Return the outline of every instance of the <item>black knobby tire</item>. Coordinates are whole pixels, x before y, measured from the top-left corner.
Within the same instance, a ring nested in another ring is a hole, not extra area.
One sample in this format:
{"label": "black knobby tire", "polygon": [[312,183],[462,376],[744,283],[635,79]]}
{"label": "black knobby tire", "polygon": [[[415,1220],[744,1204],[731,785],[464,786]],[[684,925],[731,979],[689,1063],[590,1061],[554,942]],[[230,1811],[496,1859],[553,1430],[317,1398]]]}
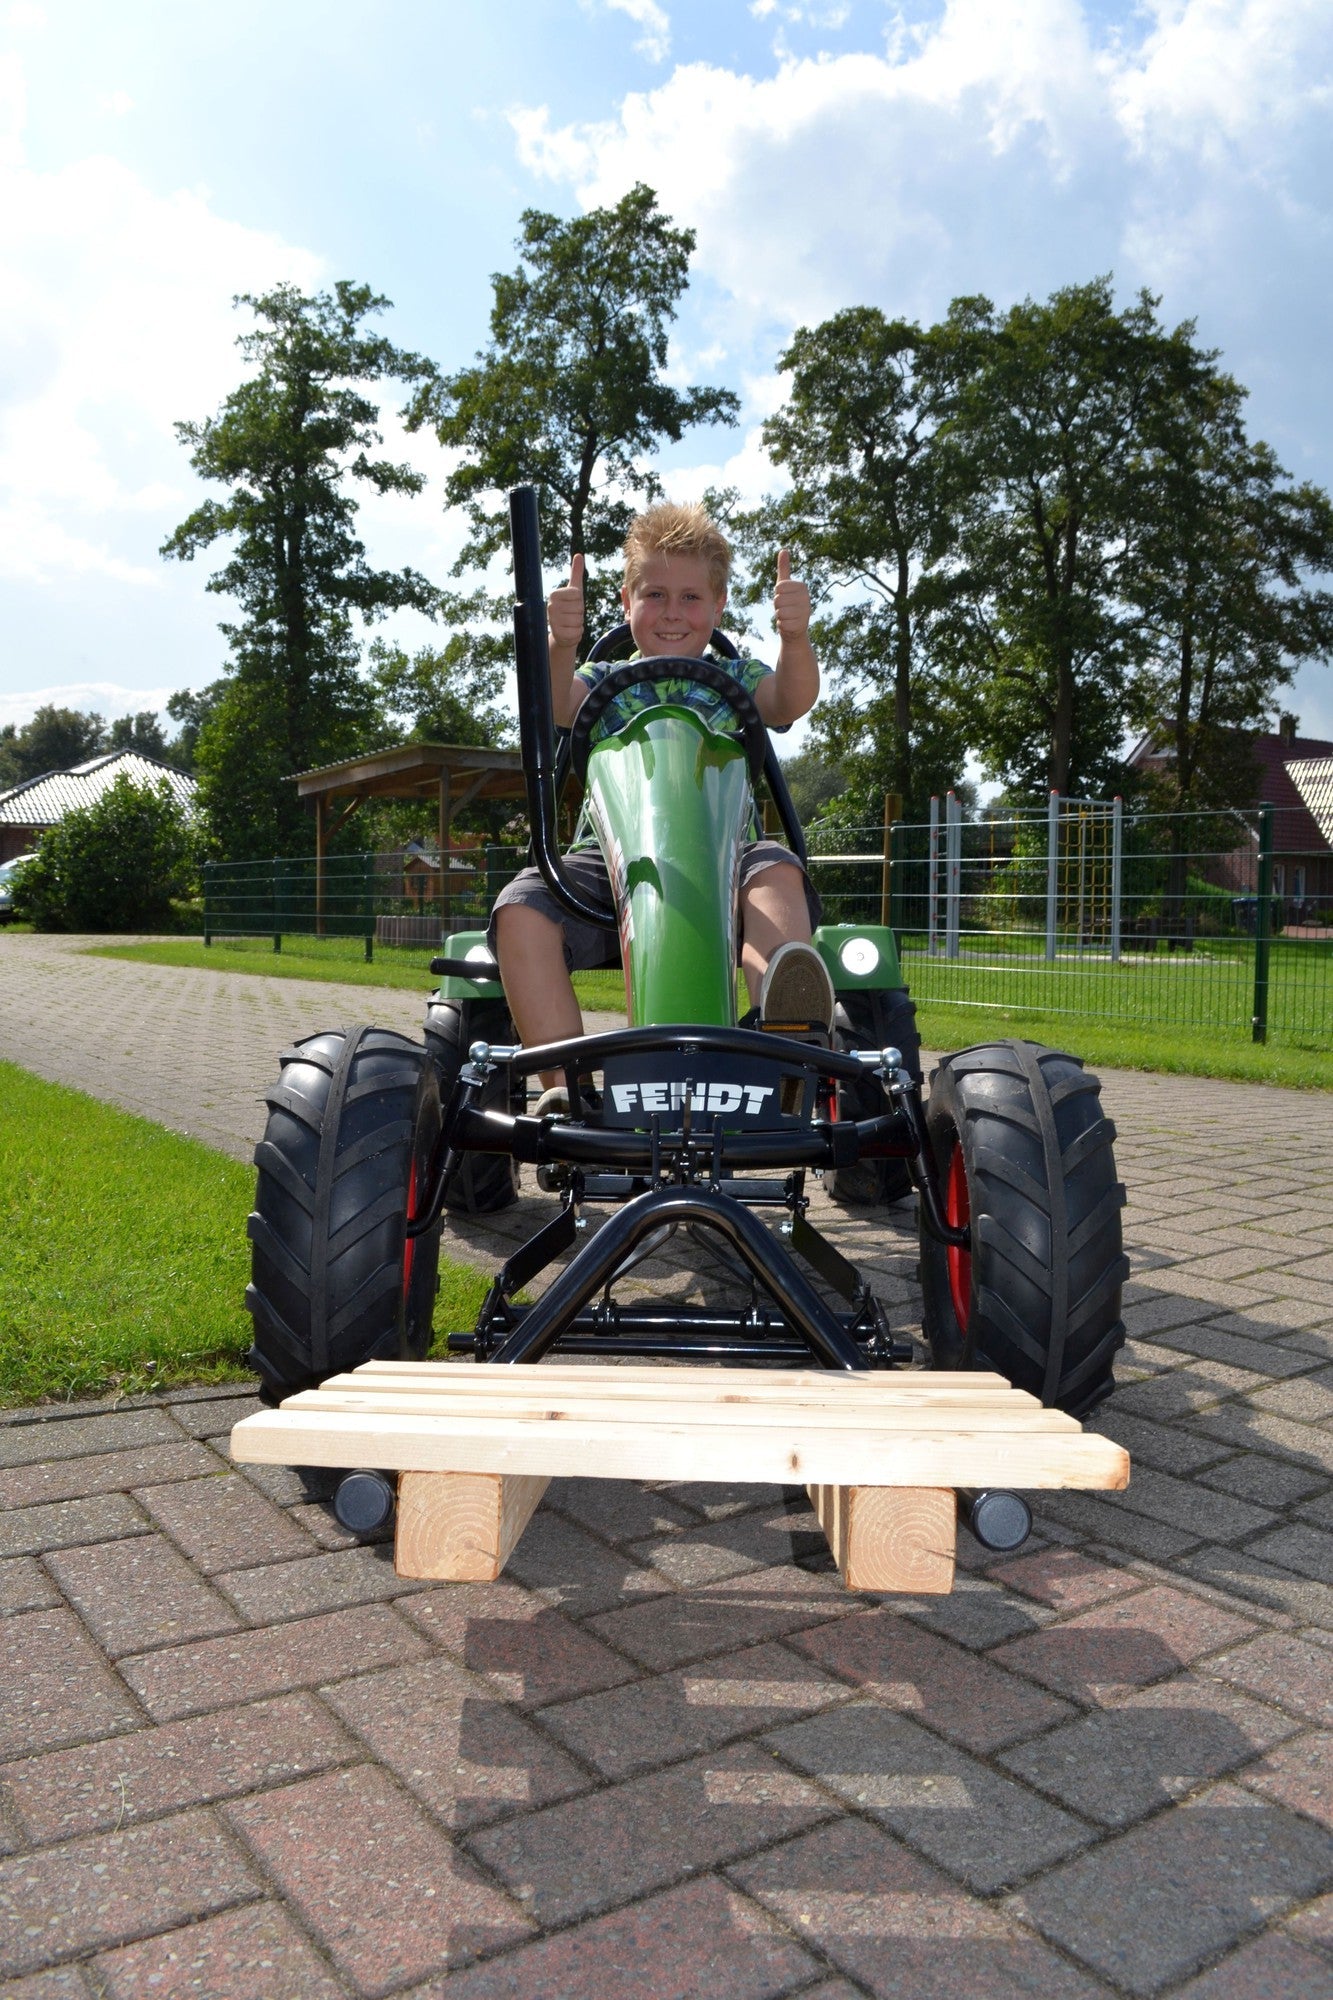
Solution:
{"label": "black knobby tire", "polygon": [[[920,1082],[920,1045],[913,1004],[906,989],[859,990],[840,997],[835,1011],[834,1046],[843,1052],[896,1047],[902,1052],[903,1066]],[[875,1206],[897,1201],[912,1193],[913,1185],[905,1159],[864,1159],[847,1168],[835,1169],[825,1177],[831,1199],[846,1206]],[[836,1085],[835,1113],[838,1120],[866,1119],[883,1115],[889,1106],[878,1078],[869,1077],[852,1083],[840,1082]]]}
{"label": "black knobby tire", "polygon": [[921,1228],[924,1332],[936,1367],[993,1367],[1015,1385],[1074,1415],[1084,1415],[1112,1391],[1112,1359],[1124,1339],[1120,1291],[1129,1266],[1122,1250],[1121,1213],[1126,1193],[1114,1174],[1114,1127],[1099,1104],[1100,1083],[1074,1057],[1030,1042],[1008,1041],[974,1047],[945,1058],[932,1077],[926,1120],[949,1221],[970,1225],[970,1250],[949,1250]]}
{"label": "black knobby tire", "polygon": [[423,1202],[441,1126],[436,1072],[420,1045],[386,1028],[360,1027],[308,1036],[282,1055],[280,1080],[266,1095],[269,1117],[254,1157],[258,1172],[256,1203],[248,1222],[253,1274],[245,1296],[255,1334],[249,1357],[267,1400],[276,1400],[371,1358],[422,1358],[430,1347],[439,1253],[438,1227],[415,1239],[406,1235],[406,1221]]}
{"label": "black knobby tire", "polygon": [[[426,1046],[432,1056],[438,1076],[442,1103],[447,1106],[455,1081],[472,1044],[479,1040],[496,1045],[513,1045],[518,1039],[505,1003],[492,1000],[442,1000],[432,997],[428,1004],[425,1026]],[[464,1154],[446,1195],[446,1206],[457,1213],[493,1213],[512,1204],[520,1193],[518,1164],[509,1156],[470,1151]],[[511,1084],[506,1075],[498,1071],[489,1078],[477,1102],[478,1108],[516,1115],[523,1111],[526,1099],[522,1079]]]}

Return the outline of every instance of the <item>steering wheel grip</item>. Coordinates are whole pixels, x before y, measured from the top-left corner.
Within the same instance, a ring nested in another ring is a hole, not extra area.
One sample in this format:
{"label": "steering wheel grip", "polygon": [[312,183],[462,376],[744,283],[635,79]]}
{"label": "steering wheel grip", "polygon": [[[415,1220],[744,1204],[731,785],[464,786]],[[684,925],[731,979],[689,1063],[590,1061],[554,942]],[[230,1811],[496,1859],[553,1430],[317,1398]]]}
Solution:
{"label": "steering wheel grip", "polygon": [[580,782],[585,781],[592,729],[613,700],[629,687],[672,679],[688,679],[721,696],[738,719],[751,781],[756,784],[763,774],[767,742],[766,726],[749,691],[723,668],[706,659],[684,656],[662,656],[629,662],[615,668],[587,693],[570,728],[568,744],[570,770]]}

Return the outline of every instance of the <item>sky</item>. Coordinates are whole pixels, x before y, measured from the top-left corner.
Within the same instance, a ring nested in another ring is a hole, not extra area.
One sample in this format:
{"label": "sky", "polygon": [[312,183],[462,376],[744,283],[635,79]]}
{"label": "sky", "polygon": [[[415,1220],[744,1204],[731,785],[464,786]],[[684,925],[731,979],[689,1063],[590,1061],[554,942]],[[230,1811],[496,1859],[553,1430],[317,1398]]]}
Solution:
{"label": "sky", "polygon": [[[454,370],[486,343],[492,273],[512,268],[520,212],[532,206],[571,216],[645,180],[698,244],[669,359],[673,380],[729,386],[743,401],[739,427],[695,432],[660,463],[673,498],[722,482],[755,499],[775,483],[758,431],[784,394],[775,362],[794,328],[856,303],[930,321],[958,294],[985,293],[1000,307],[1111,272],[1122,304],[1147,286],[1170,324],[1187,319],[1250,391],[1249,422],[1292,474],[1333,489],[1333,372],[1328,361],[1333,235],[1333,6],[1317,0],[748,0],[189,0],[0,0],[0,722],[24,723],[45,702],[127,715],[214,680],[224,665],[226,601],[205,591],[211,560],[165,564],[158,547],[204,495],[172,426],[211,414],[240,377],[234,295],[288,280],[311,291],[348,277],[395,302],[380,324],[391,339]],[[432,438],[402,434],[389,399],[385,445],[428,477],[421,498],[366,499],[359,521],[372,563],[447,577],[463,534],[440,500],[446,457]],[[1306,734],[1333,738],[1333,668],[1311,665],[1286,697]],[[388,630],[410,647],[430,642],[433,627],[405,613]]]}

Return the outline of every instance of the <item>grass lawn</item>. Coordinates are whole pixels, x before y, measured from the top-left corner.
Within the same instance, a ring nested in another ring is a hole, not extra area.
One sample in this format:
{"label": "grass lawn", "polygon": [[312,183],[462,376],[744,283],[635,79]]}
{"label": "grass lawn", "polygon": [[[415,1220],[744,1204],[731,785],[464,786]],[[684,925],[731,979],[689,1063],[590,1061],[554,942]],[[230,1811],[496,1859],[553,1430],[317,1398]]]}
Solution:
{"label": "grass lawn", "polygon": [[[1310,1029],[1255,1046],[1244,1027],[1222,1023],[1248,1021],[1251,966],[1232,963],[1230,954],[1161,957],[1145,966],[1138,960],[1081,974],[1035,966],[1000,968],[999,990],[1009,1004],[951,1005],[949,994],[982,992],[978,967],[955,966],[909,952],[905,969],[916,999],[923,1040],[932,1049],[951,1049],[997,1036],[1019,1036],[1067,1048],[1097,1065],[1325,1089],[1333,1089],[1333,962],[1322,949],[1312,957],[1305,946],[1273,950],[1273,1018],[1293,993],[1300,1002],[1297,1019],[1311,1019]],[[427,991],[433,983],[426,953],[380,951],[372,966],[365,966],[355,940],[290,939],[279,956],[263,941],[234,941],[205,948],[198,939],[166,939],[142,945],[96,947],[100,954],[151,963]],[[616,1010],[623,1006],[623,978],[617,970],[576,974],[575,988],[585,1009]],[[1156,980],[1162,1020],[1153,1026],[1119,1018],[1135,974]],[[1207,1018],[1199,1026],[1178,1020],[1188,1001],[1190,1012],[1202,1005]],[[1085,997],[1103,1008],[1100,1015],[1081,1005]]]}
{"label": "grass lawn", "polygon": [[[245,1226],[254,1191],[254,1170],[143,1119],[0,1062],[0,1224],[6,1253],[0,1265],[0,1402],[11,1404],[248,1378],[243,1358],[250,1341],[250,1321],[242,1303],[250,1265]],[[444,1262],[435,1324],[444,1330],[471,1326],[486,1287],[485,1273]]]}

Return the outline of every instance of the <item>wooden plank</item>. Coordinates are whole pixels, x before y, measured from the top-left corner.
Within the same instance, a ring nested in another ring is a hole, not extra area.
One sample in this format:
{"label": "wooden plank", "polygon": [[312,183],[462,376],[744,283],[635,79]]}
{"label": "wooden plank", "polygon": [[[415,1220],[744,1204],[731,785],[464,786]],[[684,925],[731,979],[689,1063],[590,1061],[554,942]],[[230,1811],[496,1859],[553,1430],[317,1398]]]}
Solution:
{"label": "wooden plank", "polygon": [[956,1546],[956,1496],[953,1489],[824,1485],[808,1487],[810,1499],[848,1589],[919,1594],[946,1594],[952,1589]]}
{"label": "wooden plank", "polygon": [[663,1364],[583,1364],[548,1362],[499,1366],[471,1362],[404,1362],[385,1360],[365,1362],[354,1370],[328,1378],[324,1387],[391,1381],[461,1392],[485,1392],[497,1378],[531,1387],[575,1387],[588,1396],[606,1391],[622,1397],[664,1391],[713,1399],[735,1398],[743,1402],[789,1399],[794,1394],[891,1402],[939,1394],[978,1395],[992,1393],[1040,1408],[1038,1398],[1015,1388],[995,1371],[951,1371],[919,1369],[847,1371],[832,1369],[764,1370]]}
{"label": "wooden plank", "polygon": [[625,1402],[558,1394],[505,1396],[502,1384],[490,1398],[421,1398],[409,1391],[384,1392],[313,1390],[288,1397],[281,1410],[293,1414],[418,1415],[430,1421],[440,1418],[484,1425],[496,1420],[541,1426],[576,1420],[607,1427],[672,1425],[688,1429],[729,1431],[798,1425],[804,1430],[851,1434],[872,1429],[888,1437],[922,1427],[1038,1434],[1080,1434],[1077,1421],[1058,1411],[1036,1407],[1016,1413],[1001,1402],[865,1407],[850,1403],[842,1407],[808,1406],[796,1399],[780,1407],[681,1401],[666,1396]]}
{"label": "wooden plank", "polygon": [[286,1408],[259,1412],[233,1428],[231,1453],[238,1462],[351,1466],[369,1463],[396,1470],[450,1470],[550,1476],[923,1486],[998,1485],[1019,1490],[1050,1487],[1115,1488],[1128,1484],[1128,1455],[1108,1439],[1079,1429],[1039,1430],[1027,1426],[994,1427],[977,1416],[970,1424],[936,1411],[901,1427],[882,1414],[856,1427],[808,1427],[798,1413],[766,1426],[597,1421],[584,1414],[556,1422],[440,1412],[401,1414]]}
{"label": "wooden plank", "polygon": [[489,1581],[496,1580],[550,1482],[546,1477],[510,1476],[470,1472],[407,1472],[399,1480],[394,1559],[396,1573],[409,1577],[451,1581]]}

